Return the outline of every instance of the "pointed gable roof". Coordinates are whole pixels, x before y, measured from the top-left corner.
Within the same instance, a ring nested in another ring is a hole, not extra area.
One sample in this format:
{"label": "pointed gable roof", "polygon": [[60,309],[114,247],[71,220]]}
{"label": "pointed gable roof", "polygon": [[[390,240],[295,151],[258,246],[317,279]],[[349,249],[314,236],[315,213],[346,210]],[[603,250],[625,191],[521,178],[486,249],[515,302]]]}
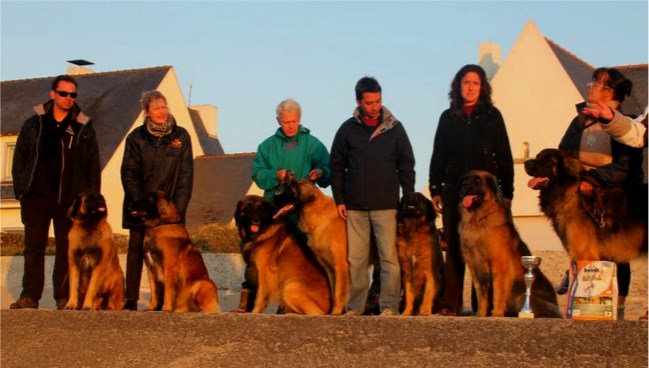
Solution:
{"label": "pointed gable roof", "polygon": [[[156,89],[172,67],[167,66],[87,74],[73,76],[78,83],[79,96],[77,102],[86,115],[90,116],[98,139],[102,170],[120,143],[125,137],[141,110],[139,101],[143,92]],[[34,115],[32,107],[48,100],[51,83],[54,77],[7,81],[1,82],[1,126],[0,131],[2,135],[18,134],[25,120]]]}
{"label": "pointed gable roof", "polygon": [[592,74],[595,68],[560,46],[547,38],[545,38],[546,41],[577,89],[584,99],[586,98],[588,93],[587,88],[587,83],[591,81]]}
{"label": "pointed gable roof", "polygon": [[194,161],[194,179],[192,197],[187,210],[186,223],[189,228],[208,223],[218,223],[227,224],[232,220],[237,202],[246,195],[253,184],[251,176],[251,169],[256,153],[241,153],[237,154],[201,156],[196,157]]}

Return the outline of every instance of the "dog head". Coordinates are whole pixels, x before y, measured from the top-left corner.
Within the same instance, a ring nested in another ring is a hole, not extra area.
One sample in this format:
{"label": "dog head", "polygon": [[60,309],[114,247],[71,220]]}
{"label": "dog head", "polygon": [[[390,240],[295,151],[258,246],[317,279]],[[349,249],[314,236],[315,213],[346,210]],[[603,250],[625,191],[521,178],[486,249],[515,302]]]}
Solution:
{"label": "dog head", "polygon": [[276,207],[269,201],[260,196],[252,195],[247,195],[237,203],[234,215],[235,221],[240,237],[244,242],[254,240],[261,234],[263,234],[266,230],[274,221],[273,217],[276,211]]}
{"label": "dog head", "polygon": [[68,218],[71,220],[78,220],[85,224],[97,223],[99,221],[107,217],[106,201],[102,195],[93,191],[83,191],[76,197],[68,211]]}
{"label": "dog head", "polygon": [[478,208],[484,203],[492,200],[500,205],[504,205],[501,192],[498,183],[497,178],[492,174],[488,172],[479,170],[472,170],[461,177],[460,199],[461,198],[460,206],[470,211]]}
{"label": "dog head", "polygon": [[282,183],[273,197],[273,204],[279,208],[279,211],[276,215],[276,217],[295,211],[299,213],[304,205],[316,200],[319,190],[314,183],[307,179],[297,180],[296,181],[294,173],[291,177],[288,173],[285,179]]}
{"label": "dog head", "polygon": [[535,159],[530,159],[525,162],[525,170],[527,174],[533,177],[528,183],[529,187],[535,190],[540,190],[545,188],[552,184],[557,184],[562,182],[569,183],[573,183],[578,180],[580,173],[583,169],[580,162],[563,151],[556,149],[545,149],[538,153]]}
{"label": "dog head", "polygon": [[140,211],[140,215],[144,221],[145,227],[153,227],[164,223],[169,224],[180,223],[181,218],[174,204],[167,197],[163,191],[153,191],[146,194],[143,206],[144,206],[143,211]]}
{"label": "dog head", "polygon": [[399,204],[397,215],[397,222],[400,223],[404,222],[407,218],[416,218],[434,224],[436,214],[432,206],[432,202],[421,193],[417,192],[412,192],[403,196]]}

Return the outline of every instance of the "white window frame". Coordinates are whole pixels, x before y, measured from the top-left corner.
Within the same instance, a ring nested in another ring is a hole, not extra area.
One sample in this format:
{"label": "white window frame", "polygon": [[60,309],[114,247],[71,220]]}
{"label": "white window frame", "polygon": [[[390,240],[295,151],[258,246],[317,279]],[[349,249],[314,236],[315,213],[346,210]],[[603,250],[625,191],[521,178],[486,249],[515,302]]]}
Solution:
{"label": "white window frame", "polygon": [[12,167],[14,154],[15,150],[16,142],[7,142],[3,145],[2,172],[2,176],[0,180],[3,182],[12,182],[13,178],[12,177]]}

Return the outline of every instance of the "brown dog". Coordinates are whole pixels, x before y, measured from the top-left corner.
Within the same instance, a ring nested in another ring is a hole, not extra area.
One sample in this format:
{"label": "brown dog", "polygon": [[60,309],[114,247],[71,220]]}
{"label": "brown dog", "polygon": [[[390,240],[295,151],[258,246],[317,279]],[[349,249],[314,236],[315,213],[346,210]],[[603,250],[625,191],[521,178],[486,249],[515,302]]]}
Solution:
{"label": "brown dog", "polygon": [[442,280],[443,276],[444,261],[435,226],[435,220],[436,214],[429,199],[419,192],[413,192],[405,195],[401,200],[397,213],[397,243],[398,253],[401,269],[401,276],[405,298],[405,307],[402,314],[406,316],[412,315],[415,310],[415,300],[420,300],[418,315],[426,316],[432,313],[435,299],[439,293],[443,284]]}
{"label": "brown dog", "polygon": [[[73,224],[68,234],[69,244],[68,254],[70,295],[65,309],[71,309],[98,310],[102,309],[121,310],[123,306],[124,292],[124,276],[118,260],[118,252],[112,241],[112,230],[107,220],[106,202],[102,194],[86,191],[78,195],[67,213]],[[84,304],[79,305],[80,299]]]}
{"label": "brown dog", "polygon": [[281,213],[296,211],[299,216],[298,227],[308,237],[308,245],[325,271],[332,289],[333,307],[330,314],[337,315],[344,313],[350,289],[350,278],[347,254],[346,223],[339,216],[333,198],[327,196],[310,181],[305,179],[297,181],[289,179],[282,184],[281,193],[275,195],[274,201],[281,209]]}
{"label": "brown dog", "polygon": [[331,306],[330,289],[324,272],[306,246],[302,247],[280,219],[276,221],[273,217],[276,212],[275,205],[259,196],[249,195],[238,202],[235,212],[235,219],[242,241],[241,250],[245,261],[255,269],[257,277],[257,289],[255,305],[251,313],[262,313],[271,299],[285,312],[312,315],[322,315],[327,313]]}
{"label": "brown dog", "polygon": [[147,205],[144,223],[146,227],[144,243],[144,257],[148,270],[149,282],[151,290],[151,298],[148,310],[158,310],[179,312],[196,311],[219,313],[218,294],[216,285],[210,278],[200,252],[191,241],[188,233],[173,203],[167,199],[164,193],[159,191],[146,194]]}
{"label": "brown dog", "polygon": [[579,177],[583,169],[580,161],[557,149],[544,149],[536,157],[525,162],[525,170],[532,178],[528,184],[532,189],[539,190],[539,201],[541,210],[551,221],[554,229],[570,257],[575,260],[606,260],[623,263],[647,255],[647,187],[625,193],[624,188],[610,188],[600,195],[610,203],[601,206],[606,210],[598,216],[593,216],[594,211],[587,206],[588,200],[582,197],[579,191]]}
{"label": "brown dog", "polygon": [[[460,193],[461,197],[460,210],[461,219],[459,229],[461,249],[466,264],[470,271],[478,299],[478,316],[485,317],[488,312],[490,291],[493,296],[493,316],[516,316],[524,304],[525,298],[525,270],[521,262],[521,256],[528,256],[532,254],[521,239],[513,223],[509,209],[505,205],[495,176],[485,171],[471,171],[462,178]],[[532,287],[530,305],[536,317],[561,317],[555,292],[550,282],[538,268],[534,270],[535,279]]]}

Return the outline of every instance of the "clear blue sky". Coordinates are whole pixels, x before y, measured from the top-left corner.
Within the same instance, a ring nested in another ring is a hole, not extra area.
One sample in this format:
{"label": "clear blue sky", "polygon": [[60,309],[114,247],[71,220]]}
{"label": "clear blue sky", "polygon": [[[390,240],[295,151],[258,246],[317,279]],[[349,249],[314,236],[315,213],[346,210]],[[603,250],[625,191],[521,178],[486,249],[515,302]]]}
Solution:
{"label": "clear blue sky", "polygon": [[383,102],[404,124],[414,147],[417,164],[417,189],[422,190],[427,180],[433,138],[439,114],[448,107],[447,94],[452,77],[463,64],[477,63],[479,43],[498,42],[505,57],[528,20],[534,20],[542,34],[593,66],[611,66],[648,63],[647,1],[482,1],[478,2],[458,1],[380,2],[373,1],[216,2],[20,2],[1,1],[1,80],[8,80],[53,76],[64,73],[69,64],[65,60],[82,58],[94,62],[93,70],[99,72],[166,65],[173,65],[187,100],[189,84],[193,85],[191,104],[213,104],[219,107],[219,136],[226,153],[255,152],[257,144],[277,129],[273,110],[282,99],[291,97],[299,101],[304,109],[302,123],[328,147],[341,123],[350,116],[355,105],[353,89],[358,78],[367,75],[376,77],[383,86]]}

